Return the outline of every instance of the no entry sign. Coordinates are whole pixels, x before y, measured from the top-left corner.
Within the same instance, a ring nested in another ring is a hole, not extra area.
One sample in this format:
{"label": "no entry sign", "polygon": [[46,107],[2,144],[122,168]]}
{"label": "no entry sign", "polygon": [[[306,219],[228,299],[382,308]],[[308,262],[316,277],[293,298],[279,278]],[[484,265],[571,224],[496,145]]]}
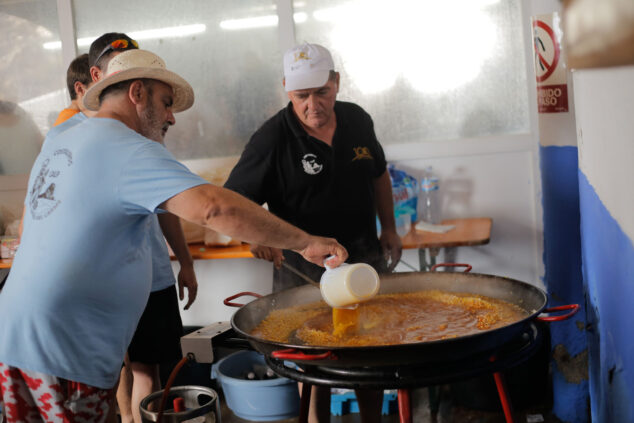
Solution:
{"label": "no entry sign", "polygon": [[535,75],[536,74],[539,113],[549,113],[568,112],[568,101],[565,64],[562,59],[562,50],[560,40],[559,21],[554,25],[552,15],[544,15],[533,19],[532,25]]}

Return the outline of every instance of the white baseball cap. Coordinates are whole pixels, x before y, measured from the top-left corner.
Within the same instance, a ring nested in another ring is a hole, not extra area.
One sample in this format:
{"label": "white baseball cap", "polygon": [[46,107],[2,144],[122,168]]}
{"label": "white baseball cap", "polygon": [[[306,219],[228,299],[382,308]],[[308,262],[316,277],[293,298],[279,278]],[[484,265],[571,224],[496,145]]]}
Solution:
{"label": "white baseball cap", "polygon": [[289,49],[284,55],[284,67],[285,89],[287,92],[297,90],[320,87],[324,86],[328,80],[330,71],[334,70],[334,63],[331,55],[329,51],[321,45],[306,43]]}

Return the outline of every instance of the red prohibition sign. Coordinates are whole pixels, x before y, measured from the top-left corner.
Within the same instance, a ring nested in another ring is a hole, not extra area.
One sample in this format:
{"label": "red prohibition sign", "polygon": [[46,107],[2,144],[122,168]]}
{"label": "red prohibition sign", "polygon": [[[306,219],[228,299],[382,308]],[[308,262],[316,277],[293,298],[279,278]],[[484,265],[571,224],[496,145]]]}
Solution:
{"label": "red prohibition sign", "polygon": [[551,39],[554,49],[554,53],[552,63],[548,64],[547,60],[540,54],[537,44],[535,42],[535,54],[537,55],[540,62],[546,69],[546,72],[540,76],[536,76],[537,82],[542,82],[548,78],[552,74],[556,68],[560,55],[560,50],[558,42],[556,40],[554,32],[545,22],[536,19],[533,23],[533,27],[540,27],[548,34]]}

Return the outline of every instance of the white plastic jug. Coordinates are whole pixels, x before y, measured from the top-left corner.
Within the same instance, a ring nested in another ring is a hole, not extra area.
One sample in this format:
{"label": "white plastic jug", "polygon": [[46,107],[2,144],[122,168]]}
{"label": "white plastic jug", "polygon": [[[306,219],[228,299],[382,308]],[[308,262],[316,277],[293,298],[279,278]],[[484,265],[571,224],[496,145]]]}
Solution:
{"label": "white plastic jug", "polygon": [[380,282],[379,275],[373,267],[364,263],[347,264],[345,263],[335,268],[330,268],[326,265],[326,270],[323,274],[320,281],[320,288],[322,297],[327,304],[334,308],[340,308],[349,307],[358,303],[369,299],[377,294],[380,286]]}

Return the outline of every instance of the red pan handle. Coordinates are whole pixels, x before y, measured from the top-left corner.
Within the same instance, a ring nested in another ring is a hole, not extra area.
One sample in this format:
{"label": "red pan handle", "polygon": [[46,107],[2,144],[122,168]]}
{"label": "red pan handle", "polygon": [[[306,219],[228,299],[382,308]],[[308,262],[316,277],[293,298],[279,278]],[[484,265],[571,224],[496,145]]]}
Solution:
{"label": "red pan handle", "polygon": [[296,349],[290,348],[291,349],[278,350],[271,353],[272,357],[277,359],[300,360],[305,360],[309,361],[329,359],[332,360],[338,359],[332,351],[327,351],[321,354],[307,354],[300,352]]}
{"label": "red pan handle", "polygon": [[431,267],[431,271],[434,272],[439,267],[465,267],[467,268],[464,270],[464,274],[472,270],[472,266],[468,264],[462,263],[440,263],[436,264]]}
{"label": "red pan handle", "polygon": [[237,294],[236,294],[225,299],[223,302],[226,306],[235,307],[241,307],[245,304],[241,304],[232,302],[232,300],[239,298],[239,297],[249,295],[257,298],[261,298],[263,296],[261,295],[256,293],[250,292],[241,292]]}
{"label": "red pan handle", "polygon": [[548,312],[567,310],[573,310],[563,315],[557,316],[538,317],[536,319],[544,322],[561,321],[566,320],[578,312],[579,308],[579,304],[569,304],[571,305],[566,305],[553,307],[549,308],[543,310],[544,313],[550,313]]}

